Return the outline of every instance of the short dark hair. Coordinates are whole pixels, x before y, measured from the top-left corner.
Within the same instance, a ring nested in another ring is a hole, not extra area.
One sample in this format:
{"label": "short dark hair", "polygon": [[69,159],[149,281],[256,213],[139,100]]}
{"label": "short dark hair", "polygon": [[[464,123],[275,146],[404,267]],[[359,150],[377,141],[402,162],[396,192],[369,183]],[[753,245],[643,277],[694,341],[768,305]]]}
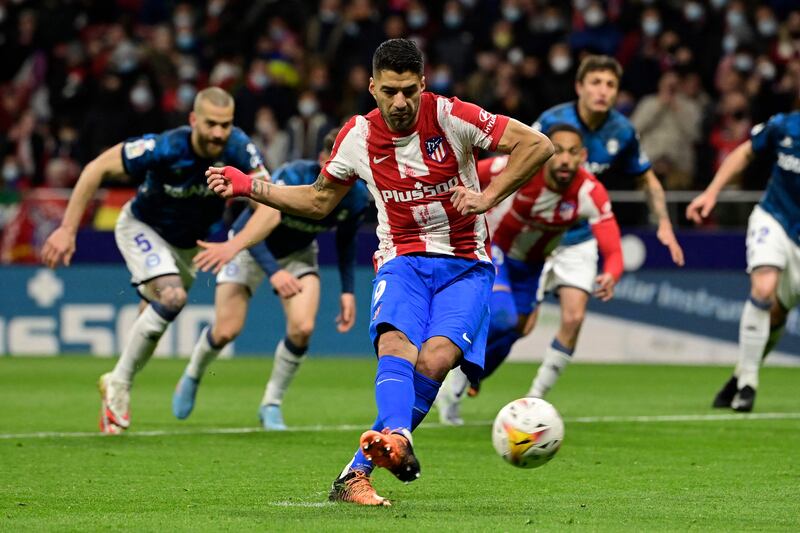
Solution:
{"label": "short dark hair", "polygon": [[382,70],[389,70],[400,74],[409,71],[422,77],[423,73],[424,65],[422,54],[416,44],[412,40],[400,38],[385,40],[377,49],[374,54],[372,64],[373,74],[376,74]]}
{"label": "short dark hair", "polygon": [[583,144],[583,137],[581,131],[573,125],[566,123],[556,123],[551,126],[548,129],[545,133],[548,137],[552,137],[555,133],[562,132],[568,132],[572,133],[576,135],[581,139],[581,143]]}
{"label": "short dark hair", "polygon": [[332,129],[327,133],[323,139],[322,150],[329,153],[333,151],[333,147],[336,139],[340,130],[341,129],[337,127]]}
{"label": "short dark hair", "polygon": [[604,55],[587,55],[581,62],[577,70],[576,79],[578,82],[582,82],[588,73],[598,71],[610,71],[614,74],[618,81],[621,81],[623,69],[620,63],[612,57]]}

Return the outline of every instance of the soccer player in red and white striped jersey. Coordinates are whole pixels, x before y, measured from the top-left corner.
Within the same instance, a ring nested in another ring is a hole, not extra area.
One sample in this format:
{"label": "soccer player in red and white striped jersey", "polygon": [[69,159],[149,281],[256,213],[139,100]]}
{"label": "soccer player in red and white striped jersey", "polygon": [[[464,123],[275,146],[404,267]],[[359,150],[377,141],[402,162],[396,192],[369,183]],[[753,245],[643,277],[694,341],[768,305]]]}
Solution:
{"label": "soccer player in red and white striped jersey", "polygon": [[[481,375],[489,320],[488,304],[495,273],[489,259],[487,226],[483,214],[528,181],[554,151],[548,138],[514,119],[489,113],[475,105],[425,92],[422,55],[413,41],[394,38],[380,44],[374,55],[370,90],[379,108],[367,115],[353,117],[340,131],[331,157],[314,186],[282,186],[254,181],[232,167],[208,170],[209,187],[222,196],[246,196],[285,212],[313,218],[328,214],[358,178],[365,181],[378,207],[380,245],[374,256],[376,270],[369,332],[379,360],[374,389],[379,414],[372,429],[363,433],[357,453],[334,482],[329,498],[365,505],[389,505],[389,501],[376,493],[369,479],[374,466],[385,467],[404,482],[418,478],[421,469],[412,448],[411,432],[426,415],[448,370],[459,364],[471,375]],[[479,187],[475,159],[477,149],[488,149],[510,154],[506,168],[483,192]]]}
{"label": "soccer player in red and white striped jersey", "polygon": [[[592,174],[581,166],[587,157],[580,131],[568,124],[556,124],[547,132],[555,148],[555,154],[533,178],[488,215],[492,218],[492,259],[497,271],[491,302],[491,318],[487,344],[483,379],[489,376],[507,356],[514,342],[529,332],[532,326],[532,315],[545,292],[562,279],[545,267],[545,260],[558,246],[564,233],[580,221],[588,220],[603,259],[603,272],[596,277],[594,295],[605,301],[613,297],[613,290],[623,271],[620,231],[613,213],[606,188]],[[459,413],[459,403],[469,378],[459,370],[454,370],[437,400],[441,422],[456,425],[463,423]],[[541,365],[534,384],[543,389],[551,388],[568,361],[569,355],[555,360],[567,348],[559,345],[549,347],[544,357],[548,364]],[[488,184],[505,169],[506,157],[499,157],[480,161],[478,168],[481,185]]]}

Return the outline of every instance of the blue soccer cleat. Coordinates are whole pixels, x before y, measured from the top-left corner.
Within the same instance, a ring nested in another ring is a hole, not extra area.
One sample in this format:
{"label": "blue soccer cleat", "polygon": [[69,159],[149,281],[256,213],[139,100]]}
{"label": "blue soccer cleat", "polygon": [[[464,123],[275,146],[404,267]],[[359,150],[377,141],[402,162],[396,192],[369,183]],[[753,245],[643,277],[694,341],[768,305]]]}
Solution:
{"label": "blue soccer cleat", "polygon": [[279,405],[261,405],[259,409],[259,418],[265,431],[283,431],[288,429],[283,420],[281,409]]}
{"label": "blue soccer cleat", "polygon": [[188,418],[194,408],[195,400],[199,384],[199,380],[191,377],[184,373],[176,386],[173,398],[172,405],[173,413],[175,417],[182,420]]}

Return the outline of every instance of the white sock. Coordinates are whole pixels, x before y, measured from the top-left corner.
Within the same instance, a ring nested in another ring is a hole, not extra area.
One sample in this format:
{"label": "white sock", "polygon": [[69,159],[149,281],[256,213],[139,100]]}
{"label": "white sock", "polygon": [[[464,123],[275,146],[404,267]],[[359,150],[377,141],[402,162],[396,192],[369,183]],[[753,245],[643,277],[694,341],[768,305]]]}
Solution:
{"label": "white sock", "polygon": [[262,400],[261,405],[281,405],[284,396],[300,365],[305,358],[303,353],[297,354],[293,353],[286,346],[285,340],[281,340],[276,347],[272,372],[269,380]]}
{"label": "white sock", "polygon": [[745,303],[740,322],[739,341],[739,357],[736,369],[734,373],[738,378],[738,389],[748,385],[755,389],[758,387],[759,369],[763,354],[770,335],[770,315],[768,302],[757,302],[751,298]]}
{"label": "white sock", "polygon": [[134,322],[128,341],[123,350],[112,373],[112,379],[129,384],[133,382],[134,375],[144,367],[152,355],[161,337],[169,325],[169,321],[160,316],[149,304]]}
{"label": "white sock", "polygon": [[547,393],[555,384],[561,374],[570,362],[573,350],[569,350],[554,339],[552,344],[546,349],[544,357],[529,391],[528,396],[539,398],[543,398]]}
{"label": "white sock", "polygon": [[449,380],[449,382],[446,393],[450,395],[451,399],[456,401],[460,400],[467,389],[469,385],[469,379],[459,366],[451,370],[448,374],[446,381]]}
{"label": "white sock", "polygon": [[217,356],[224,346],[215,347],[210,343],[209,338],[211,327],[207,325],[202,331],[192,351],[191,357],[185,371],[187,375],[197,380],[201,379],[204,374],[207,367]]}

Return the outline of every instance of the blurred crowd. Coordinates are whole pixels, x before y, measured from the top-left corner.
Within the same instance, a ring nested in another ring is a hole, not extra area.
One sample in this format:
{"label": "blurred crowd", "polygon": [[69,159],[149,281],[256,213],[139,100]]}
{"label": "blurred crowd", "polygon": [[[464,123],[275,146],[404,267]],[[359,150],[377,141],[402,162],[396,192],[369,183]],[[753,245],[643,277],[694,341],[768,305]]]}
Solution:
{"label": "blurred crowd", "polygon": [[[704,187],[725,155],[747,138],[750,127],[776,112],[789,111],[797,103],[800,84],[800,8],[796,0],[697,0],[691,1],[601,0],[381,0],[211,0],[191,2],[156,0],[0,0],[0,205],[9,206],[31,187],[71,187],[83,166],[104,149],[128,137],[185,124],[196,90],[212,84],[227,88],[237,99],[235,122],[255,139],[272,169],[291,159],[314,157],[327,130],[353,114],[369,112],[375,105],[367,90],[371,55],[383,39],[405,36],[415,39],[425,53],[428,90],[473,101],[488,109],[531,124],[544,109],[572,98],[575,67],[584,53],[602,53],[616,56],[626,69],[617,106],[639,129],[643,145],[668,189],[698,189]],[[763,188],[765,171],[744,177],[741,188]]]}

